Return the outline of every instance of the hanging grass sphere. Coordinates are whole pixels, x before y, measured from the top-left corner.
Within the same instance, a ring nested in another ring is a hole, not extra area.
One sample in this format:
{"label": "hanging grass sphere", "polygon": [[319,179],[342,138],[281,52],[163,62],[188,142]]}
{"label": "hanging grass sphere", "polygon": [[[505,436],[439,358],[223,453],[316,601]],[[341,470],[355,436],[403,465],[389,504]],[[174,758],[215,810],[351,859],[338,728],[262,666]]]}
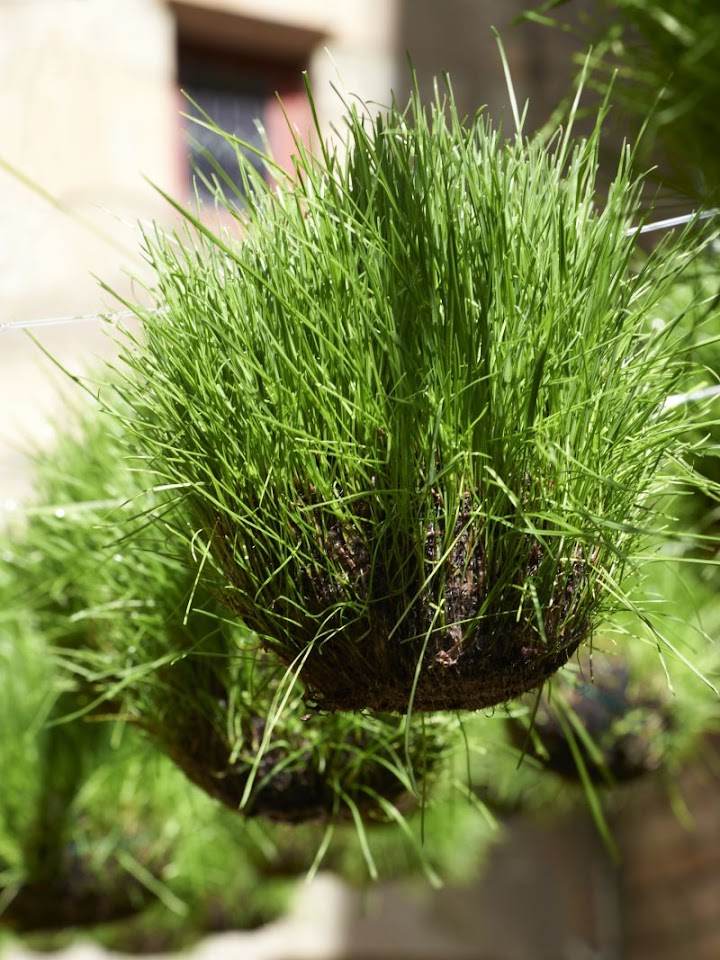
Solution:
{"label": "hanging grass sphere", "polygon": [[1,558],[0,563],[0,761],[0,941],[13,936],[29,937],[36,949],[56,949],[78,932],[100,938],[120,949],[128,944],[131,930],[142,934],[145,949],[178,949],[209,929],[254,927],[279,915],[287,905],[291,883],[271,878],[266,871],[273,857],[271,836],[247,825],[192,786],[176,767],[129,726],[86,717],[68,718],[83,697],[69,675],[60,668],[54,647],[42,633],[31,608],[23,605],[15,570]]}
{"label": "hanging grass sphere", "polygon": [[342,150],[325,146],[314,156],[299,144],[294,178],[269,188],[235,146],[246,183],[245,205],[216,186],[217,202],[237,220],[238,234],[210,231],[189,211],[186,235],[148,234],[146,254],[155,273],[151,309],[136,307],[144,334],[125,343],[127,423],[159,479],[183,497],[194,548],[222,601],[280,661],[300,674],[308,700],[323,709],[388,711],[477,709],[507,701],[540,685],[572,656],[616,594],[625,562],[642,531],[651,525],[654,483],[667,455],[677,455],[684,411],[662,407],[682,370],[667,333],[648,325],[651,308],[688,257],[660,249],[633,271],[639,192],[625,155],[602,203],[595,192],[599,127],[583,142],[560,133],[551,145],[500,135],[482,115],[461,123],[450,95],[426,108],[415,94],[404,111],[395,105],[377,116],[349,107]]}
{"label": "hanging grass sphere", "polygon": [[[571,781],[581,781],[585,771],[593,783],[623,783],[657,771],[663,763],[673,736],[673,712],[669,702],[670,692],[666,689],[663,695],[656,690],[642,690],[643,684],[631,677],[629,665],[617,656],[599,654],[582,661],[577,670],[566,667],[553,678],[550,692],[543,694],[529,737],[526,725],[519,721],[512,726],[513,739],[520,750],[526,746],[545,768]],[[648,688],[657,687],[661,672],[659,660],[649,679]]]}
{"label": "hanging grass sphere", "polygon": [[[401,812],[413,807],[458,728],[455,718],[404,718],[370,715],[321,715],[306,708],[302,682],[267,653],[244,625],[228,618],[185,552],[186,519],[170,495],[145,488],[141,466],[114,421],[95,406],[74,411],[52,451],[38,454],[35,460],[36,499],[26,510],[24,521],[6,540],[6,558],[21,599],[65,666],[65,680],[74,690],[67,714],[118,717],[145,732],[205,793],[242,815],[287,823],[351,821],[357,824],[402,819]],[[97,721],[85,728],[96,731],[107,725]]]}

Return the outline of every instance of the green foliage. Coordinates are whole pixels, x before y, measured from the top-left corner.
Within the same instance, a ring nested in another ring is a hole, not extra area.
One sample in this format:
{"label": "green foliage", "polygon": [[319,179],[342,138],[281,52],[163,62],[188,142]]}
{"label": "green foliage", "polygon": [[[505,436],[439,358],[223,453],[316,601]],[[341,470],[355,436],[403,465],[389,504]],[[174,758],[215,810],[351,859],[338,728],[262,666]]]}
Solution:
{"label": "green foliage", "polygon": [[[626,119],[629,111],[646,130],[641,145],[641,155],[645,164],[660,162],[663,181],[710,206],[716,205],[720,196],[720,120],[717,109],[720,92],[720,63],[717,53],[720,43],[720,8],[715,0],[596,0],[594,15],[586,16],[581,31],[584,40],[593,44],[593,79],[604,90],[613,78],[613,100],[621,104]],[[542,5],[545,13],[563,4],[554,2]]]}
{"label": "green foliage", "polygon": [[3,788],[0,792],[0,912],[2,928],[28,936],[37,946],[57,945],[80,927],[119,945],[126,929],[141,928],[151,916],[155,934],[145,944],[178,946],[219,925],[230,928],[253,926],[283,912],[290,888],[288,877],[266,878],[262,891],[257,891],[257,877],[272,857],[272,840],[260,830],[246,831],[241,821],[190,785],[180,771],[128,726],[84,718],[67,721],[64,712],[72,701],[72,686],[33,621],[31,609],[19,606],[11,578],[3,567],[3,618],[0,635],[0,681],[3,693],[0,720],[0,768],[3,772]]}
{"label": "green foliage", "polygon": [[[713,589],[685,559],[676,555],[676,548],[649,559],[640,582],[629,593],[635,609],[602,625],[596,634],[591,655],[560,670],[546,687],[539,704],[534,696],[512,706],[507,718],[478,719],[468,732],[471,749],[471,781],[476,793],[494,810],[558,811],[588,801],[606,838],[612,843],[602,810],[617,800],[617,787],[640,777],[658,776],[672,795],[682,766],[704,754],[703,737],[720,727],[720,700],[713,686],[720,678],[720,618]],[[638,621],[636,610],[643,610],[644,624]],[[687,669],[690,660],[698,672]]]}
{"label": "green foliage", "polygon": [[[444,765],[445,796],[427,804],[427,816],[458,825],[424,844],[422,816],[409,817],[416,786],[406,765],[404,722],[371,717],[300,717],[300,692],[292,690],[281,711],[272,696],[285,671],[272,669],[262,654],[254,661],[246,631],[231,626],[226,646],[218,651],[218,637],[227,626],[211,615],[180,629],[187,599],[186,567],[170,552],[149,533],[147,512],[141,514],[145,540],[137,541],[136,478],[122,454],[112,423],[94,409],[82,411],[51,452],[36,457],[36,499],[6,539],[1,576],[3,617],[0,626],[0,769],[0,910],[3,926],[42,948],[64,945],[81,931],[116,949],[151,950],[179,949],[209,930],[253,927],[282,913],[296,879],[326,862],[354,880],[422,873],[434,881],[476,870],[493,832],[474,806],[449,803],[448,765]],[[223,796],[223,780],[257,769],[255,785],[249,789],[244,813],[294,821],[313,816],[324,822],[293,829],[238,815],[239,793],[230,811],[206,795]],[[414,723],[415,775],[425,791],[421,775],[436,762],[454,724],[428,719]],[[299,773],[322,785],[321,807],[297,809],[296,781]],[[268,723],[275,709],[275,728],[265,747],[245,740],[243,719]],[[188,782],[187,738],[192,731],[206,754],[192,754],[202,791]],[[458,833],[474,839],[458,862],[455,848]],[[364,820],[388,821],[373,837]],[[151,740],[181,763],[184,772],[154,748]],[[177,673],[163,673],[172,662],[181,665]]]}
{"label": "green foliage", "polygon": [[115,716],[140,728],[203,790],[236,812],[292,823],[349,821],[362,837],[365,821],[403,822],[402,812],[423,796],[458,725],[454,718],[431,717],[414,720],[361,714],[323,716],[306,708],[299,680],[258,649],[257,641],[242,624],[227,620],[182,548],[183,513],[165,492],[148,489],[136,457],[123,444],[118,425],[94,406],[77,412],[51,452],[39,454],[35,462],[36,500],[7,544],[7,558],[24,590],[21,600],[32,612],[44,636],[52,642],[75,698],[64,702],[64,717]]}
{"label": "green foliage", "polygon": [[682,378],[684,365],[671,351],[672,324],[660,331],[647,324],[650,311],[694,253],[690,233],[671,251],[667,242],[634,269],[635,240],[629,229],[640,219],[640,186],[629,173],[631,152],[624,154],[603,205],[594,190],[600,122],[588,140],[573,141],[570,127],[548,145],[500,135],[482,115],[462,124],[448,95],[425,108],[415,93],[408,105],[372,115],[362,106],[348,106],[343,147],[325,146],[314,156],[298,143],[294,178],[271,188],[258,178],[238,147],[238,164],[253,188],[241,213],[218,172],[216,203],[235,218],[239,235],[212,232],[187,210],[185,234],[148,233],[146,254],[155,275],[150,308],[133,307],[144,323],[141,340],[125,339],[122,419],[158,480],[181,496],[191,524],[184,532],[226,606],[257,633],[264,647],[301,676],[312,701],[329,709],[418,710],[475,708],[506,701],[536,686],[563,664],[613,604],[624,569],[641,535],[653,526],[653,503],[665,462],[681,455],[687,410],[662,406]]}
{"label": "green foliage", "polygon": [[[43,744],[39,733],[45,724],[58,692],[59,683],[45,654],[45,648],[40,639],[27,629],[27,624],[4,609],[0,623],[0,679],[2,683],[2,696],[0,700],[0,742],[2,746],[3,798],[0,822],[0,889],[5,890],[21,883],[25,874],[25,858],[24,841],[32,829],[34,816],[40,802],[42,787]],[[1,595],[8,596],[4,581]],[[6,898],[0,892],[0,905]]]}
{"label": "green foliage", "polygon": [[[682,314],[684,318],[678,330],[678,349],[685,350],[693,362],[693,373],[684,385],[684,393],[690,397],[715,396],[711,406],[717,416],[698,426],[698,439],[692,457],[693,468],[717,485],[720,481],[720,426],[717,415],[720,405],[720,274],[719,270],[720,252],[716,247],[696,263],[679,284],[672,288],[666,301],[659,312],[658,320],[666,324],[672,315]],[[719,518],[717,489],[705,491],[705,496],[688,497],[690,510],[683,511],[687,524],[691,527],[699,525],[703,533],[717,536]]]}
{"label": "green foliage", "polygon": [[[297,878],[325,862],[353,881],[367,882],[368,874],[403,878],[420,872],[434,881],[474,874],[495,830],[473,805],[447,798],[454,788],[445,764],[444,795],[429,803],[425,814],[408,816],[409,796],[402,812],[383,796],[379,797],[389,825],[366,831],[364,825],[340,822],[289,827],[238,816],[193,786],[175,765],[134,728],[144,726],[141,704],[152,713],[153,695],[129,694],[124,717],[106,714],[113,701],[103,699],[104,714],[87,710],[87,682],[95,694],[106,693],[101,675],[85,671],[79,684],[77,665],[83,662],[79,634],[61,605],[62,591],[42,610],[28,578],[53,575],[53,560],[65,557],[76,603],[90,584],[90,568],[95,569],[99,591],[105,586],[102,559],[110,544],[107,523],[101,523],[103,547],[88,543],[89,513],[99,502],[55,500],[51,511],[36,509],[10,537],[2,573],[3,616],[0,633],[0,767],[4,774],[0,798],[0,913],[7,940],[12,930],[38,949],[59,948],[81,933],[116,949],[137,951],[181,949],[208,931],[254,927],[283,913]],[[102,449],[116,481],[119,474],[110,454],[118,451],[111,431],[101,431],[90,444],[98,415],[89,415],[83,432],[61,439],[55,452],[38,458],[38,487],[47,481],[57,495],[71,481],[62,464],[80,467],[70,451],[83,451],[89,460]],[[97,634],[86,634],[86,652],[109,654],[111,639],[101,615]],[[39,621],[60,642],[65,621],[74,647],[50,646],[38,627]],[[95,564],[75,566],[71,543],[91,552]],[[371,766],[385,742],[381,736],[366,745],[366,766]],[[182,711],[194,705],[175,702],[174,722],[187,723]],[[84,533],[72,529],[72,516],[88,522]],[[322,756],[333,778],[331,742]],[[445,828],[423,840],[435,820]],[[38,551],[40,532],[49,549],[45,556]],[[329,739],[341,728],[330,718]],[[77,668],[68,674],[62,661]],[[25,556],[24,569],[13,561]]]}

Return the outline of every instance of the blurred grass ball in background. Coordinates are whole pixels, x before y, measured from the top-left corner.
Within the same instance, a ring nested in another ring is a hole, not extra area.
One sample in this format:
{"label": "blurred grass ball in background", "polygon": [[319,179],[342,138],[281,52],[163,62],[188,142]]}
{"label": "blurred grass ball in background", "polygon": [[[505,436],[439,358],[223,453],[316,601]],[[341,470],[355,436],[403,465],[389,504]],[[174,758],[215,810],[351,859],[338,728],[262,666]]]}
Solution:
{"label": "blurred grass ball in background", "polygon": [[54,650],[69,694],[64,713],[91,721],[86,729],[97,730],[118,719],[141,729],[198,787],[236,813],[286,823],[386,822],[413,808],[438,776],[446,746],[458,735],[458,719],[439,716],[412,721],[392,716],[357,714],[321,715],[306,708],[301,681],[260,648],[256,637],[242,624],[228,617],[194,567],[180,533],[188,526],[183,509],[170,492],[148,490],[141,460],[117,424],[96,403],[75,405],[52,449],[35,455],[35,498],[6,542],[6,559],[19,603]]}

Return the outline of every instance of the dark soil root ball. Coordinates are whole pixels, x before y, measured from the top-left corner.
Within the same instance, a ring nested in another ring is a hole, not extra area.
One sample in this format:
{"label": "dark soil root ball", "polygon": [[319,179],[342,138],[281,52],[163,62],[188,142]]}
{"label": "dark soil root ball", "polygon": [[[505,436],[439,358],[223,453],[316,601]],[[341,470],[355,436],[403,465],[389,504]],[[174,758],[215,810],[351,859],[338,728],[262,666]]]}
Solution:
{"label": "dark soil root ball", "polygon": [[34,879],[23,885],[5,909],[0,922],[19,933],[50,932],[125,920],[141,912],[154,898],[147,888],[112,859],[104,862],[101,873],[77,853],[67,847],[57,868],[52,874]]}
{"label": "dark soil root ball", "polygon": [[[307,701],[322,710],[386,712],[476,710],[508,702],[539,686],[565,664],[591,630],[598,596],[591,557],[579,543],[565,549],[565,556],[552,556],[539,541],[518,532],[493,557],[483,540],[483,528],[466,505],[460,508],[449,545],[439,505],[437,519],[417,525],[421,536],[406,539],[389,523],[372,518],[367,503],[361,503],[346,523],[315,510],[317,537],[308,562],[284,567],[293,582],[292,591],[248,599],[250,591],[229,562],[222,564],[234,588],[223,598],[264,641],[268,649],[290,667],[302,659],[301,677],[307,691]],[[221,539],[232,542],[219,517],[217,523]]]}
{"label": "dark soil root ball", "polygon": [[[170,745],[164,737],[164,749],[190,780],[223,805],[249,818],[260,817],[279,823],[294,824],[351,821],[353,816],[346,796],[365,820],[385,820],[386,816],[377,800],[378,795],[399,809],[412,807],[413,799],[389,758],[377,744],[371,727],[364,729],[359,724],[344,734],[332,728],[332,717],[308,716],[306,724],[319,723],[326,727],[329,743],[339,740],[334,749],[325,744],[320,756],[308,730],[307,740],[299,733],[288,734],[284,726],[282,743],[262,749],[266,721],[258,717],[248,718],[244,749],[236,759],[227,740],[220,731],[194,714],[185,736],[176,738]],[[424,744],[411,744],[410,762],[419,769],[432,767],[439,754],[431,735]]]}
{"label": "dark soil root ball", "polygon": [[[586,770],[593,783],[624,783],[653,772],[661,766],[672,718],[666,704],[656,697],[645,697],[632,688],[630,673],[626,665],[616,657],[603,656],[584,662],[580,674],[560,675],[553,680],[551,693],[543,696],[533,725],[541,746],[534,748],[523,725],[516,721],[511,721],[515,743],[520,748],[527,748],[547,768],[568,780],[579,781],[580,775],[566,732],[572,725],[569,717],[573,715],[580,723],[597,752],[593,755],[580,738],[574,736]],[[558,703],[558,693],[563,703]]]}
{"label": "dark soil root ball", "polygon": [[[317,773],[310,768],[288,772],[271,772],[269,780],[263,783],[263,777],[274,764],[271,750],[262,760],[257,773],[259,787],[242,808],[243,815],[250,818],[260,816],[272,821],[294,824],[316,821],[330,817],[331,806],[323,788],[323,784]],[[247,763],[229,763],[226,754],[224,762],[214,764],[209,762],[207,754],[201,757],[175,750],[170,753],[171,758],[183,771],[188,779],[229,809],[240,811],[252,766]]]}
{"label": "dark soil root ball", "polygon": [[[219,802],[233,810],[241,810],[245,817],[262,817],[275,822],[293,824],[327,821],[332,818],[351,820],[351,815],[348,806],[338,799],[330,784],[313,764],[309,753],[304,754],[305,766],[282,769],[287,750],[274,747],[261,756],[255,776],[255,784],[247,801],[241,806],[253,765],[249,761],[228,762],[227,751],[222,751],[217,763],[210,762],[207,752],[197,757],[187,753],[173,752],[172,757],[190,780]],[[397,802],[406,791],[398,778],[382,766],[377,766],[364,785],[392,802]],[[380,815],[376,802],[367,795],[356,798],[356,804],[361,813]]]}

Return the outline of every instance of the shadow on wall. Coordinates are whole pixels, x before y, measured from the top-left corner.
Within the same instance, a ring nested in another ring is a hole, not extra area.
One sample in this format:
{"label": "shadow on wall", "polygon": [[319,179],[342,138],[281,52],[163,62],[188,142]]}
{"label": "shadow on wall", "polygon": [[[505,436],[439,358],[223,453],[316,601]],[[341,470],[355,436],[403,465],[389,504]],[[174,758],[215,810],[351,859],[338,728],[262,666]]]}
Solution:
{"label": "shadow on wall", "polygon": [[[493,28],[499,31],[508,59],[520,108],[529,99],[526,133],[541,126],[568,91],[577,69],[572,56],[578,49],[578,40],[565,32],[530,22],[517,22],[517,18],[532,5],[532,0],[447,0],[442,5],[433,0],[401,0],[397,38],[399,61],[409,54],[417,72],[423,97],[431,96],[433,79],[449,72],[460,114],[473,115],[479,107],[486,106],[495,121],[503,120],[506,129],[511,129],[512,123],[506,86]],[[574,15],[588,6],[588,0],[575,0]],[[407,86],[398,90],[401,103],[408,93],[407,75],[401,74]]]}

